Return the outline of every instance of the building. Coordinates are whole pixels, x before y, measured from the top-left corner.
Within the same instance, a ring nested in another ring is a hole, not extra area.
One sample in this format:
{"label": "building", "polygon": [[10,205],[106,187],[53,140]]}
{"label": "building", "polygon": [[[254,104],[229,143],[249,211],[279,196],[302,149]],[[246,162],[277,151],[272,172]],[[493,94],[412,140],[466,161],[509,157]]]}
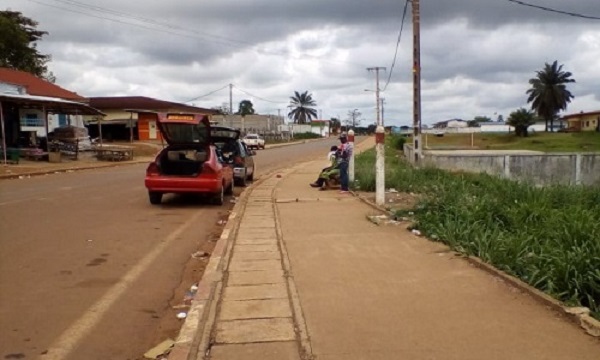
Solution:
{"label": "building", "polygon": [[464,120],[458,119],[451,119],[449,120],[443,121],[433,124],[433,128],[438,129],[459,128],[464,128],[468,127],[468,122]]}
{"label": "building", "polygon": [[102,111],[106,115],[103,117],[93,116],[89,116],[84,119],[89,129],[91,136],[96,137],[102,135],[102,137],[108,140],[156,140],[161,139],[156,122],[156,112],[179,112],[194,113],[210,115],[217,114],[216,110],[190,106],[185,104],[160,100],[148,97],[136,96],[119,96],[115,97],[93,97],[89,98],[89,105]]}
{"label": "building", "polygon": [[254,114],[242,116],[240,115],[226,115],[218,114],[211,116],[211,121],[221,126],[226,126],[235,128],[241,130],[242,134],[253,133],[264,135],[275,134],[279,133],[279,127],[284,124],[284,120],[283,116],[271,115],[264,115]]}
{"label": "building", "polygon": [[37,138],[45,138],[49,132],[58,127],[70,125],[79,127],[83,126],[83,115],[103,116],[100,111],[89,106],[87,99],[73,92],[26,72],[5,68],[0,68],[0,112],[2,127],[2,147],[38,147]]}
{"label": "building", "polygon": [[576,131],[595,131],[600,132],[600,110],[597,111],[583,112],[563,116],[562,120],[567,122],[567,128]]}

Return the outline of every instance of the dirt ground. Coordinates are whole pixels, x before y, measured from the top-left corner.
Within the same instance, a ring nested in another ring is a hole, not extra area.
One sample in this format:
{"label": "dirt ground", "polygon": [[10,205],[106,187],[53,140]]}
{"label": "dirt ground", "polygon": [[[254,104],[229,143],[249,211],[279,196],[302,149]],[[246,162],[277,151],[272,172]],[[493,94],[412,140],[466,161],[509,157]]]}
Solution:
{"label": "dirt ground", "polygon": [[[397,192],[398,191],[388,189],[385,194],[385,206],[383,206],[387,211],[394,212],[400,210],[410,210],[414,208],[419,200],[419,196],[413,193],[409,193]],[[376,194],[372,192],[357,191],[356,194],[360,197],[369,201],[374,204],[376,203]]]}

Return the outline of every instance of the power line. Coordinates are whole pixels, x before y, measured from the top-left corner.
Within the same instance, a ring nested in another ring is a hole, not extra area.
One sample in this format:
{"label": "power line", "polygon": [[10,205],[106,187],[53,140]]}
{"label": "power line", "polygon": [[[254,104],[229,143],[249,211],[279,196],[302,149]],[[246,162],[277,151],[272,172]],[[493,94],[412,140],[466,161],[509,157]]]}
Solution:
{"label": "power line", "polygon": [[390,70],[387,81],[382,91],[386,90],[390,82],[391,78],[397,58],[397,56],[403,30],[403,28],[406,16],[409,0],[406,0],[403,11],[403,14],[400,28],[398,37],[394,56],[392,64],[390,68]]}
{"label": "power line", "polygon": [[253,45],[249,43],[217,35],[199,31],[167,23],[144,17],[102,7],[88,4],[73,0],[51,0],[68,5],[73,6],[92,11],[109,14],[120,17],[133,19],[145,23],[167,28],[191,33],[205,37],[214,38],[224,41],[235,43],[238,45]]}
{"label": "power line", "polygon": [[557,13],[570,16],[582,18],[596,20],[600,20],[600,17],[586,15],[570,12],[555,9],[547,7],[531,4],[522,1],[516,0],[506,0],[520,5],[534,8],[546,11],[551,12]]}
{"label": "power line", "polygon": [[228,87],[229,87],[229,84],[228,84],[223,87],[216,90],[212,91],[208,93],[194,98],[184,102],[185,103],[191,102],[197,100],[211,95]]}
{"label": "power line", "polygon": [[256,98],[264,101],[276,104],[280,104],[285,102],[282,101],[274,101],[263,98],[250,93],[243,90],[234,85],[234,88],[245,94]]}

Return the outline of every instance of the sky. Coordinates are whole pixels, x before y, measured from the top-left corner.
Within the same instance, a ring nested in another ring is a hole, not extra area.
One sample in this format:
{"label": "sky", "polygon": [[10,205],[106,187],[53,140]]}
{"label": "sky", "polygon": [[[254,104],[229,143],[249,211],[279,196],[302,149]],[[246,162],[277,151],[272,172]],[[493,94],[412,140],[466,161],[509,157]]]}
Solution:
{"label": "sky", "polygon": [[[383,121],[385,125],[411,125],[413,121],[413,37],[412,4],[408,3],[403,23],[405,0],[127,0],[0,0],[0,9],[18,11],[38,22],[38,29],[49,32],[37,45],[39,52],[53,56],[48,68],[56,76],[56,84],[84,96],[145,96],[208,108],[232,105],[235,112],[241,100],[251,100],[258,114],[287,115],[290,96],[307,91],[313,96],[320,119],[340,118],[344,123],[355,108],[360,114],[361,125],[366,126],[376,122],[376,72],[366,69],[379,67],[380,96],[383,100]],[[424,125],[455,118],[470,120],[477,116],[486,116],[494,120],[501,116],[505,119],[519,107],[527,107],[528,81],[547,63],[557,61],[577,82],[567,86],[575,97],[563,114],[600,110],[600,0],[522,0],[527,4],[584,16],[573,16],[528,6],[509,0],[420,0],[421,120]]]}

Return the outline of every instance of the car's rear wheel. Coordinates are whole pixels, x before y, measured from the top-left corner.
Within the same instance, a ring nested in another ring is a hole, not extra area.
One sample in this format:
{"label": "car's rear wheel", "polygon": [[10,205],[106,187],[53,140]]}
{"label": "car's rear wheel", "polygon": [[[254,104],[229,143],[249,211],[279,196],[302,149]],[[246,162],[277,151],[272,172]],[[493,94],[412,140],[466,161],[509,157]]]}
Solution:
{"label": "car's rear wheel", "polygon": [[220,191],[213,195],[212,202],[214,205],[222,205],[224,204],[224,200],[225,186],[223,185],[220,190]]}
{"label": "car's rear wheel", "polygon": [[251,174],[247,176],[247,180],[249,181],[253,181],[254,179],[254,169],[253,169]]}
{"label": "car's rear wheel", "polygon": [[159,192],[155,192],[149,191],[148,194],[150,203],[154,205],[158,205],[161,203],[163,194]]}

